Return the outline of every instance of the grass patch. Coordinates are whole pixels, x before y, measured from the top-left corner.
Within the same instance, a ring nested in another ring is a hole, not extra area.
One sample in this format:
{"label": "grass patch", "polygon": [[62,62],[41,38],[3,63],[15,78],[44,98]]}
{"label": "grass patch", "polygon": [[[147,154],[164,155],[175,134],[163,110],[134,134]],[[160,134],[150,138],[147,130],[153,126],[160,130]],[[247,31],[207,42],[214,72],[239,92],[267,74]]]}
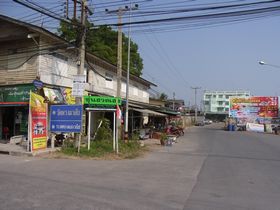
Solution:
{"label": "grass patch", "polygon": [[135,158],[143,154],[146,150],[145,146],[141,147],[138,141],[134,140],[130,140],[130,141],[126,143],[122,141],[119,142],[119,155],[116,155],[113,149],[112,141],[103,140],[99,141],[93,141],[92,140],[90,149],[89,151],[86,145],[81,147],[80,149],[80,153],[77,152],[77,148],[74,147],[74,144],[66,144],[62,147],[61,152],[63,154],[67,156],[72,156],[81,157],[108,159],[130,159]]}

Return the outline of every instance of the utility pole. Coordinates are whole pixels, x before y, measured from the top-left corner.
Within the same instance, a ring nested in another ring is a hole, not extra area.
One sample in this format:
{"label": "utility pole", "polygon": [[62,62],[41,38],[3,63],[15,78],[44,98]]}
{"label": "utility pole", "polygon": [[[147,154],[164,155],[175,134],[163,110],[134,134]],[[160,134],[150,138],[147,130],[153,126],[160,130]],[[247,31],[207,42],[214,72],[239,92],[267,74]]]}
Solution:
{"label": "utility pole", "polygon": [[117,13],[118,17],[118,43],[117,50],[118,48],[117,59],[117,94],[116,92],[117,97],[121,97],[121,87],[122,69],[122,25],[121,27],[122,19],[123,9],[121,8],[120,7]]}
{"label": "utility pole", "polygon": [[130,69],[130,57],[131,39],[131,28],[130,24],[131,20],[131,10],[139,9],[138,8],[138,4],[135,4],[135,5],[133,8],[130,0],[129,13],[129,21],[128,38],[128,55],[127,68],[127,72],[126,89],[126,101],[125,118],[125,134],[128,140],[128,124],[129,118],[128,120],[129,110],[129,91]]}
{"label": "utility pole", "polygon": [[73,0],[74,2],[74,6],[73,4],[74,8],[74,13],[73,16],[75,20],[76,18],[76,10],[77,0]]}
{"label": "utility pole", "polygon": [[[87,2],[86,0],[82,0],[81,3],[81,25],[82,29],[81,40],[79,48],[79,65],[77,73],[78,76],[83,75],[84,75],[85,54],[85,47],[86,29],[86,25],[85,27],[86,19],[86,6]],[[77,136],[76,134],[76,140],[78,140],[78,153],[80,152],[81,134],[80,132]],[[82,97],[80,96],[76,96],[75,99],[75,103],[80,105],[81,103],[82,105]]]}
{"label": "utility pole", "polygon": [[190,88],[195,90],[195,124],[197,121],[197,90],[202,88],[200,87],[192,87]]}
{"label": "utility pole", "polygon": [[69,19],[69,0],[66,0],[64,9],[65,9],[64,13],[65,11],[65,18],[68,19]]}
{"label": "utility pole", "polygon": [[175,92],[173,92],[173,112],[175,109]]}
{"label": "utility pole", "polygon": [[[117,67],[117,88],[116,97],[120,97],[121,99],[121,88],[122,68],[122,15],[127,11],[131,12],[132,8],[130,3],[130,7],[127,6],[124,8],[121,7],[117,10],[110,11],[107,9],[104,10],[108,13],[116,13],[118,16],[118,42]],[[129,30],[129,34],[128,53],[128,61],[127,74],[126,93],[126,104],[125,123],[125,132],[129,131],[128,130],[128,108],[129,80],[130,60],[130,32]],[[119,127],[121,123],[119,118],[117,118],[117,143],[118,141],[118,127]],[[116,152],[118,155],[118,147],[116,147]],[[135,5],[135,8],[138,8],[138,5]],[[130,19],[130,15],[129,13],[129,17]]]}

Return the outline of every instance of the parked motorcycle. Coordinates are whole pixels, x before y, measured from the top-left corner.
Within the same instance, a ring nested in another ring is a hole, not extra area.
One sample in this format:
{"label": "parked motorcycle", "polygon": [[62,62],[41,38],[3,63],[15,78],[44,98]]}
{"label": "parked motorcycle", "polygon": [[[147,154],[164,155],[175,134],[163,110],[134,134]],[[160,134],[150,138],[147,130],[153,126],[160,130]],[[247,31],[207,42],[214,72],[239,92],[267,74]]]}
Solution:
{"label": "parked motorcycle", "polygon": [[174,126],[168,126],[166,130],[167,135],[168,134],[177,136],[177,137],[185,135],[184,134],[184,129],[180,127]]}

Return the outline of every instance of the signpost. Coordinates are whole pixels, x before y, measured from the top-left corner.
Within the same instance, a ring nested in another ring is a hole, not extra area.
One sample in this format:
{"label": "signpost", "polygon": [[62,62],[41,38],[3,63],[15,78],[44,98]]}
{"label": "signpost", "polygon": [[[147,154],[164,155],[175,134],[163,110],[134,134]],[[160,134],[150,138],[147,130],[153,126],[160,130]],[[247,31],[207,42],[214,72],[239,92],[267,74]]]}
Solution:
{"label": "signpost", "polygon": [[82,115],[83,111],[82,109],[82,105],[52,105],[51,107],[50,124],[50,128],[51,132],[69,132],[80,133],[82,128]]}
{"label": "signpost", "polygon": [[91,120],[91,112],[113,112],[113,119],[114,117],[113,124],[113,146],[114,152],[115,150],[118,155],[118,134],[117,130],[116,121],[117,105],[121,105],[121,98],[112,97],[94,96],[84,96],[84,105],[89,114],[88,121],[88,150],[90,150],[90,140]]}

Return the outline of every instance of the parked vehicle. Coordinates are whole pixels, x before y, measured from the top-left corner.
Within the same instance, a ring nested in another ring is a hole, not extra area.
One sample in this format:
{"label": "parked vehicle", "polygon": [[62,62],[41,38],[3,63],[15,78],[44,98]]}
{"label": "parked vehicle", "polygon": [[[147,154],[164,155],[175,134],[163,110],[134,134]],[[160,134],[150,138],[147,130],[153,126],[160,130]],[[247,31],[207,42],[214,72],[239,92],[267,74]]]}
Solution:
{"label": "parked vehicle", "polygon": [[180,127],[171,125],[169,125],[166,129],[166,133],[170,135],[174,135],[178,137],[181,136],[185,135],[184,134],[184,129]]}
{"label": "parked vehicle", "polygon": [[195,123],[195,126],[204,126],[205,125],[204,121],[199,121]]}
{"label": "parked vehicle", "polygon": [[208,125],[213,123],[212,120],[206,119],[204,121],[205,126],[206,125]]}

